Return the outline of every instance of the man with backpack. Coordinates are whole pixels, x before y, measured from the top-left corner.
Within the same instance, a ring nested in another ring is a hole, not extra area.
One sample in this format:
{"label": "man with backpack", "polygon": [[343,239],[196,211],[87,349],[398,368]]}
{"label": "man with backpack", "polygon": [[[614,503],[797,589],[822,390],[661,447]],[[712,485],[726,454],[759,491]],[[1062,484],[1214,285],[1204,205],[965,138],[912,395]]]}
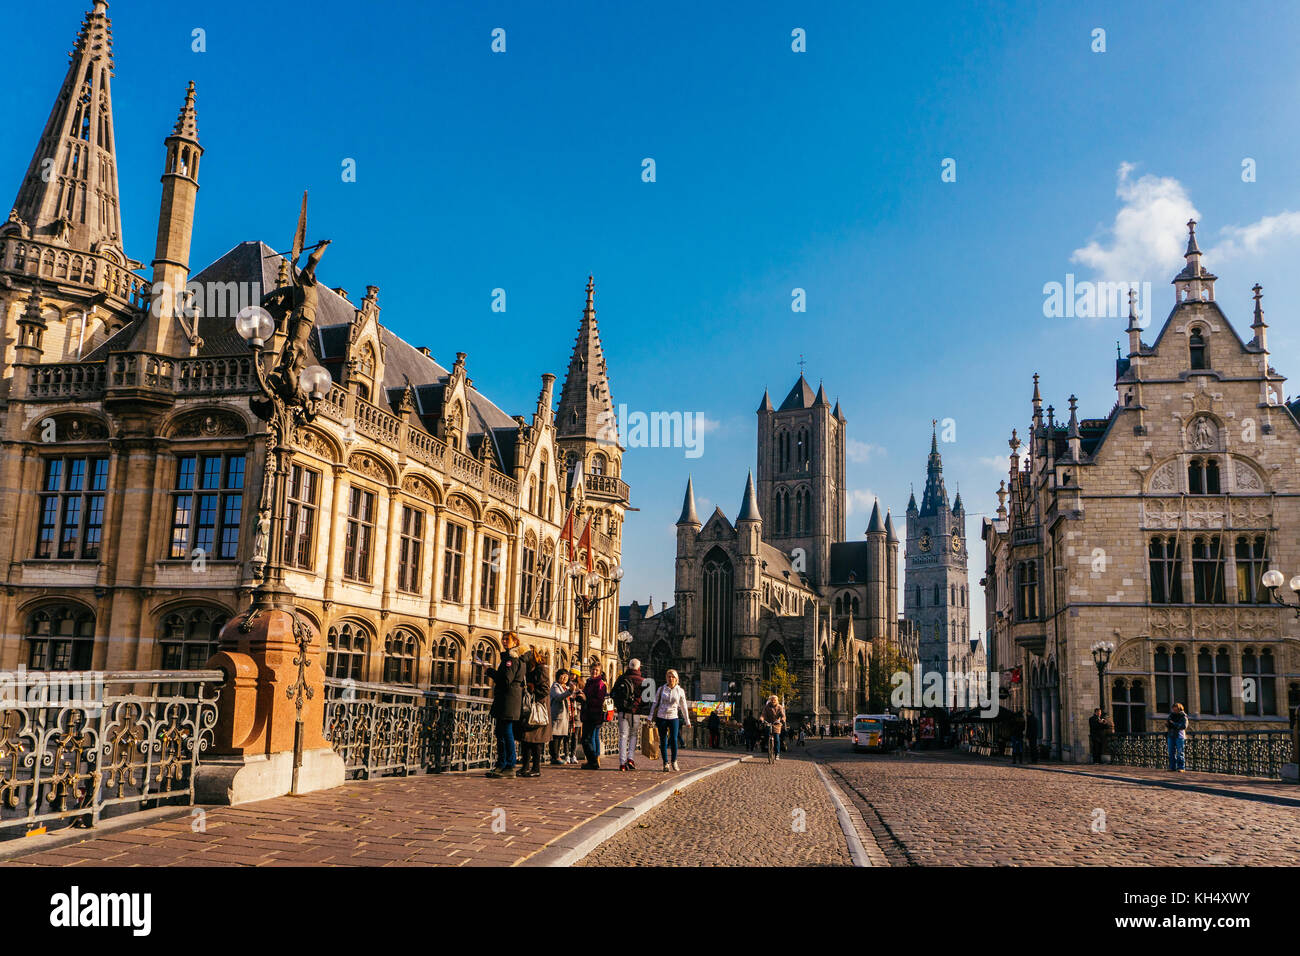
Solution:
{"label": "man with backpack", "polygon": [[619,771],[636,771],[635,755],[638,727],[638,715],[645,710],[641,700],[643,682],[639,659],[632,658],[626,670],[615,681],[611,694],[617,715],[619,736]]}

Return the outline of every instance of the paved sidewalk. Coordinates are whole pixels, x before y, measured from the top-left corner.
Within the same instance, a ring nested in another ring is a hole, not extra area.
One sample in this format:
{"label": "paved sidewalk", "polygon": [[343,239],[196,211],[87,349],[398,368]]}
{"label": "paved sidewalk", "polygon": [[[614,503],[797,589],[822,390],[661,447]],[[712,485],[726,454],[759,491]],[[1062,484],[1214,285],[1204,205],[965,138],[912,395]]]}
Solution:
{"label": "paved sidewalk", "polygon": [[517,864],[598,815],[658,787],[672,787],[688,772],[734,759],[730,754],[683,752],[680,774],[666,775],[656,769],[620,774],[614,758],[604,757],[605,770],[594,772],[572,767],[544,767],[540,779],[490,780],[478,773],[401,777],[362,782],[300,797],[283,797],[235,807],[207,807],[198,815],[182,809],[183,816],[96,836],[89,830],[84,841],[42,850],[0,863],[9,866],[264,866],[309,865],[347,866],[474,865],[503,866]]}

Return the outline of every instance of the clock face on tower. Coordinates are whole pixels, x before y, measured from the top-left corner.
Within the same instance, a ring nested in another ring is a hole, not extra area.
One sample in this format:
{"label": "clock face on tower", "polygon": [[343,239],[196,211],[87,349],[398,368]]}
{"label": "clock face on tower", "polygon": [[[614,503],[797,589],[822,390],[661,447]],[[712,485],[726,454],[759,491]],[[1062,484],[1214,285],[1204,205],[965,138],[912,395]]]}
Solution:
{"label": "clock face on tower", "polygon": [[955,554],[959,554],[962,552],[963,544],[962,538],[958,535],[953,535],[951,544],[952,550]]}
{"label": "clock face on tower", "polygon": [[924,530],[919,540],[919,547],[922,552],[929,552],[931,549],[931,538],[928,530]]}

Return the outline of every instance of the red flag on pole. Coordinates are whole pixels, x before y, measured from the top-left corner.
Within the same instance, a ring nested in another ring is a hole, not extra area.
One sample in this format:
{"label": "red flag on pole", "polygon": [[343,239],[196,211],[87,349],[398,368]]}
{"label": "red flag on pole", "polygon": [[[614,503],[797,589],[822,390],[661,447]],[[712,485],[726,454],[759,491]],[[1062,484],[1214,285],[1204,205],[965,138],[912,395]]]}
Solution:
{"label": "red flag on pole", "polygon": [[593,570],[593,556],[591,538],[591,518],[589,517],[583,532],[578,541],[578,549],[586,549],[586,566],[589,573]]}
{"label": "red flag on pole", "polygon": [[574,533],[573,510],[571,507],[566,514],[561,533],[560,540],[565,548],[566,559],[570,561],[574,560],[574,544],[573,537]]}

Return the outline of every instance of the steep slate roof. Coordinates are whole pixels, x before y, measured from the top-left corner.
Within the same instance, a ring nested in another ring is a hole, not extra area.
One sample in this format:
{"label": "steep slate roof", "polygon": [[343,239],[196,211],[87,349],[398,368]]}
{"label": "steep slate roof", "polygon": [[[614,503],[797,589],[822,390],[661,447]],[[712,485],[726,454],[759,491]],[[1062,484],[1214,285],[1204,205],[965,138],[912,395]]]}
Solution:
{"label": "steep slate roof", "polygon": [[816,399],[809,384],[801,373],[799,378],[780,407],[779,411],[784,411],[811,407]]}
{"label": "steep slate roof", "polygon": [[[408,382],[415,392],[417,413],[430,432],[441,413],[443,395],[450,371],[380,324],[380,339],[384,349],[384,379],[377,399],[386,399],[395,410]],[[279,286],[280,258],[262,241],[241,242],[198,273],[190,280],[201,284],[242,283],[258,299]],[[310,342],[316,358],[338,380],[358,307],[322,283],[319,287],[317,324]],[[468,434],[474,435],[492,434],[496,458],[505,469],[513,468],[518,422],[476,390],[469,387]],[[247,346],[234,327],[234,314],[241,304],[237,295],[206,303],[197,328],[203,343],[199,357],[247,354]],[[87,362],[105,359],[108,353],[128,347],[133,326],[127,326],[86,356]],[[482,439],[469,443],[476,456]]]}

